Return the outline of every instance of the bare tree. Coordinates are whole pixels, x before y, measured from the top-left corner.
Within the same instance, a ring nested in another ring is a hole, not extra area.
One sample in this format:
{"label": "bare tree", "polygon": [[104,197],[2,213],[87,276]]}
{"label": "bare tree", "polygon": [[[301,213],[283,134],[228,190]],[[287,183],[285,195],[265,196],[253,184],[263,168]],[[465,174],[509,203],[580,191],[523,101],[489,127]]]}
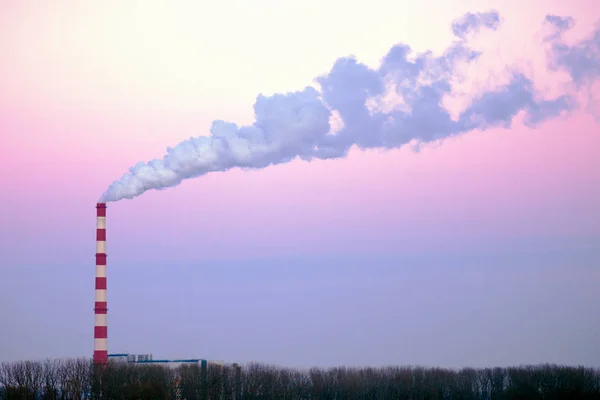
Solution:
{"label": "bare tree", "polygon": [[462,400],[474,399],[481,400],[529,399],[552,400],[565,399],[600,400],[600,371],[591,368],[548,365],[480,369],[465,368],[458,371],[438,368],[404,367],[369,368],[338,368],[301,370],[254,363],[242,367],[210,365],[206,367],[206,376],[198,365],[184,365],[175,370],[159,365],[137,365],[111,362],[104,366],[96,366],[87,358],[36,362],[29,361],[0,364],[0,400],[97,400],[193,400],[205,398],[209,400],[259,400],[263,399],[296,400]]}
{"label": "bare tree", "polygon": [[43,387],[43,391],[42,400],[59,400],[59,375],[60,361],[47,359],[43,362],[42,366],[43,380],[44,380]]}
{"label": "bare tree", "polygon": [[37,400],[37,396],[42,393],[43,371],[40,363],[31,361],[21,361],[23,362],[3,363],[2,368],[2,384],[4,388],[3,396],[9,399]]}
{"label": "bare tree", "polygon": [[201,393],[202,392],[201,375],[200,367],[197,365],[182,365],[178,368],[179,384],[179,388],[181,395],[181,399],[184,400],[200,399]]}

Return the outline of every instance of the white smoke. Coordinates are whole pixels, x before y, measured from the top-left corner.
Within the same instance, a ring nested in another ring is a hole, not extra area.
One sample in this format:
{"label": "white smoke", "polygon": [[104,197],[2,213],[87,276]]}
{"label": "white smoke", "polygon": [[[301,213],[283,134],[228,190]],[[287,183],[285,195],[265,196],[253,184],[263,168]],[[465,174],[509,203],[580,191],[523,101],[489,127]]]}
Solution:
{"label": "white smoke", "polygon": [[[178,185],[182,180],[232,168],[261,168],[290,161],[298,157],[304,160],[344,157],[352,146],[363,148],[393,148],[416,142],[429,142],[472,130],[510,124],[515,115],[524,110],[527,123],[534,124],[574,107],[573,99],[566,95],[547,100],[538,95],[531,81],[523,74],[515,73],[508,85],[484,93],[472,100],[470,105],[454,120],[442,105],[443,97],[451,92],[451,81],[456,77],[457,65],[475,60],[480,54],[467,46],[467,37],[484,28],[494,30],[500,25],[500,18],[497,12],[469,13],[451,24],[456,40],[440,57],[435,57],[429,52],[414,54],[408,45],[400,44],[390,49],[378,69],[374,70],[350,57],[338,59],[328,74],[317,78],[321,91],[308,87],[298,92],[267,96],[259,95],[254,106],[255,121],[252,125],[240,127],[233,123],[217,120],[212,123],[209,136],[192,137],[167,150],[167,154],[161,159],[138,163],[118,180],[112,183],[99,199],[101,203],[133,198],[151,189],[159,190]],[[386,88],[394,87],[396,97],[400,99],[398,106],[374,106],[375,102],[385,100]],[[332,128],[329,122],[337,119],[338,123]]]}

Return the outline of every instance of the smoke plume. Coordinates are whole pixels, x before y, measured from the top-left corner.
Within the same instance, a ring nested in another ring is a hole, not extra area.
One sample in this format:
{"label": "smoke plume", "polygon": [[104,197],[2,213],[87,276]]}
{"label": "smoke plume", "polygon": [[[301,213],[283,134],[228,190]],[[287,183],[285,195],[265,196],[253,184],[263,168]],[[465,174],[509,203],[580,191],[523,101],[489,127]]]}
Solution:
{"label": "smoke plume", "polygon": [[[322,90],[308,87],[301,91],[270,96],[259,95],[254,106],[255,122],[249,126],[238,126],[234,123],[218,120],[212,123],[209,136],[192,137],[167,150],[163,158],[137,164],[119,179],[111,184],[101,197],[101,203],[133,198],[151,189],[159,190],[178,185],[182,180],[233,168],[262,168],[300,158],[304,160],[344,157],[353,146],[363,149],[376,148],[398,148],[412,141],[429,142],[477,129],[485,129],[496,126],[508,126],[517,113],[524,112],[526,124],[532,125],[574,108],[574,100],[567,95],[547,100],[537,93],[532,82],[523,73],[515,72],[506,85],[483,93],[473,99],[457,118],[452,118],[450,112],[442,104],[443,97],[451,93],[452,81],[458,77],[458,65],[474,61],[481,55],[468,47],[468,37],[483,29],[496,30],[502,21],[496,10],[482,13],[468,13],[451,24],[455,40],[441,56],[435,56],[430,52],[415,54],[408,45],[398,44],[390,49],[377,69],[372,69],[351,57],[339,58],[328,73],[315,79]],[[383,96],[391,84],[402,103],[389,110],[371,107],[371,100]],[[556,42],[556,67],[569,68],[570,54],[574,52],[587,52],[586,48],[560,47],[562,42]],[[559,40],[562,32],[572,25],[570,21],[550,16],[546,20],[556,28],[548,41]],[[332,132],[330,121],[333,110],[342,118],[343,126],[336,132]],[[595,66],[591,65],[584,70],[570,67],[575,79],[585,76]],[[571,57],[581,57],[578,53]]]}
{"label": "smoke plume", "polygon": [[598,24],[590,36],[573,45],[567,44],[563,39],[563,34],[574,26],[576,21],[571,17],[563,17],[552,15],[547,15],[545,21],[551,28],[552,32],[544,38],[546,41],[551,43],[551,50],[549,54],[549,67],[554,70],[562,69],[567,71],[571,76],[573,81],[578,87],[585,84],[589,84],[596,80],[600,75],[600,24]]}

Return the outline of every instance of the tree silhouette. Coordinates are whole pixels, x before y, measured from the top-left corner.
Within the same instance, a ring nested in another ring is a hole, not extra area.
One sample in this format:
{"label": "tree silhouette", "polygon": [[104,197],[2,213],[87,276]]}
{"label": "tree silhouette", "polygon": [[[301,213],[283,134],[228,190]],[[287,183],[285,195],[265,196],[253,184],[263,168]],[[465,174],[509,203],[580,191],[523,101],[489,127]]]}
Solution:
{"label": "tree silhouette", "polygon": [[547,365],[477,369],[467,368],[459,370],[413,367],[353,368],[339,367],[327,369],[315,368],[301,370],[256,363],[250,363],[244,366],[214,365],[185,364],[173,369],[161,364],[132,364],[111,361],[105,366],[94,365],[89,359],[69,359],[65,360],[25,361],[0,364],[0,400],[187,400],[205,399],[210,400],[265,400],[269,399],[286,400],[471,400],[556,400],[560,399],[587,400],[600,400],[600,370],[590,368]]}

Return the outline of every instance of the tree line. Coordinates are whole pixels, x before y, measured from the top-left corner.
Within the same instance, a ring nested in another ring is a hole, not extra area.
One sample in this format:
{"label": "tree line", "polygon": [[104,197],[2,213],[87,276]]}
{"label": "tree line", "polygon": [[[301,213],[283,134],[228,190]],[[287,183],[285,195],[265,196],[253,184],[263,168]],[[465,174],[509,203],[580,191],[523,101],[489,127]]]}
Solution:
{"label": "tree line", "polygon": [[478,369],[466,368],[460,370],[414,367],[351,368],[341,367],[327,369],[315,368],[304,370],[252,363],[243,366],[210,364],[203,366],[192,364],[172,368],[159,364],[131,364],[111,361],[107,366],[96,366],[88,359],[69,359],[65,360],[28,361],[0,364],[0,400],[80,400],[87,399],[118,400],[223,400],[228,399],[245,400],[437,400],[574,399],[600,399],[600,370],[590,368],[549,365]]}

